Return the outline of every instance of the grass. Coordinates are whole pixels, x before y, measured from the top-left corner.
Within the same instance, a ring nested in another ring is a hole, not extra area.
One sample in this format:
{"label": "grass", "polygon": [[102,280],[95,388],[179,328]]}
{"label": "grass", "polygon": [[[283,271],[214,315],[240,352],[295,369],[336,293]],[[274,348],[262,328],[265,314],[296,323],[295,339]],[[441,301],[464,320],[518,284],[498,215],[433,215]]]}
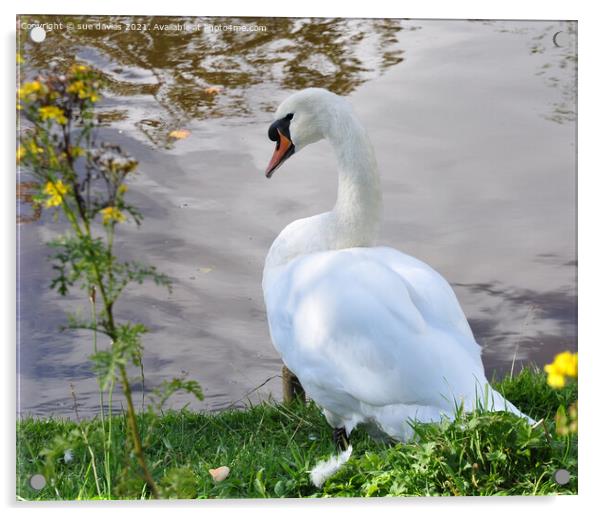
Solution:
{"label": "grass", "polygon": [[[264,403],[247,409],[210,414],[186,411],[168,412],[156,418],[147,413],[140,418],[149,464],[164,496],[186,498],[315,497],[465,495],[537,495],[577,493],[577,437],[558,437],[554,431],[554,416],[559,405],[567,406],[578,398],[575,383],[556,392],[547,386],[544,374],[537,370],[525,369],[513,378],[506,377],[494,386],[533,419],[545,418],[545,423],[532,428],[525,421],[507,413],[474,412],[440,424],[420,424],[416,426],[418,441],[406,444],[375,443],[361,426],[351,436],[354,451],[349,462],[319,490],[311,484],[307,472],[319,461],[333,453],[331,430],[314,403],[285,405]],[[148,498],[148,492],[137,474],[134,457],[124,456],[125,418],[113,417],[111,449],[103,450],[103,432],[99,419],[79,423],[69,420],[24,418],[17,422],[17,497],[25,500]],[[215,483],[207,470],[223,465],[230,466],[230,474],[223,482]],[[42,473],[49,480],[43,489],[35,491],[28,481],[36,473]],[[570,482],[562,486],[555,482],[554,474],[559,468],[571,472]]]}

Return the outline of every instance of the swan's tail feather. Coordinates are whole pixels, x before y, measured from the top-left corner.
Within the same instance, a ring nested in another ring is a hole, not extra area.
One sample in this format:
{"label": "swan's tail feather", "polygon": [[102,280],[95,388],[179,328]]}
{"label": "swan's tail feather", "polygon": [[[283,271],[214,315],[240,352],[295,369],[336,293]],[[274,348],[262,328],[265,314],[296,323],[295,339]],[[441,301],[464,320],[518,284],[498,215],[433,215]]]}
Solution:
{"label": "swan's tail feather", "polygon": [[324,461],[320,461],[310,472],[310,477],[313,484],[318,488],[322,486],[326,480],[336,473],[350,458],[352,451],[352,447],[350,444],[347,449],[337,455],[333,454],[330,458]]}

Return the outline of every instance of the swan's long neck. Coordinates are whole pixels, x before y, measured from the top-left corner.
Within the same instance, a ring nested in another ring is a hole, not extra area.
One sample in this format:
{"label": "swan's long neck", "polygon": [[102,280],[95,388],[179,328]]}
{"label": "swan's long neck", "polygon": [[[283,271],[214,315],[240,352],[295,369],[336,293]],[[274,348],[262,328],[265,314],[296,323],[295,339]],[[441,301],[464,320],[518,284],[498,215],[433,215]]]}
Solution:
{"label": "swan's long neck", "polygon": [[333,225],[336,235],[335,249],[373,245],[379,228],[381,213],[381,195],[380,184],[374,152],[366,132],[358,120],[351,113],[335,126],[328,138],[335,150],[338,168],[338,191],[336,204],[332,211]]}
{"label": "swan's long neck", "polygon": [[300,255],[330,250],[373,245],[379,228],[381,212],[381,189],[373,149],[366,132],[351,110],[340,109],[330,113],[330,120],[325,131],[325,136],[334,148],[338,166],[338,196],[333,210],[311,217],[297,220],[287,226],[274,242],[266,260],[266,270],[282,265]]}

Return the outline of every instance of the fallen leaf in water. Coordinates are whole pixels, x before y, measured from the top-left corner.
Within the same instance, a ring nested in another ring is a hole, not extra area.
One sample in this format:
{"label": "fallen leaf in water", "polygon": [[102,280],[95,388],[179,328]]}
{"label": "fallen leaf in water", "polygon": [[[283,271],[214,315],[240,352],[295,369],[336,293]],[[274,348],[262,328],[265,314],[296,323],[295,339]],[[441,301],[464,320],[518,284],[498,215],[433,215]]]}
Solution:
{"label": "fallen leaf in water", "polygon": [[178,139],[184,139],[190,136],[191,132],[189,130],[185,129],[180,129],[178,130],[174,130],[169,133],[169,137],[171,138]]}
{"label": "fallen leaf in water", "polygon": [[230,468],[226,466],[222,466],[215,469],[209,469],[209,472],[215,482],[220,482],[224,480],[229,475],[230,469]]}
{"label": "fallen leaf in water", "polygon": [[214,269],[211,267],[200,267],[198,270],[203,273],[206,274],[212,271]]}
{"label": "fallen leaf in water", "polygon": [[222,91],[222,87],[216,86],[212,86],[204,89],[204,92],[208,94],[213,95],[220,93]]}

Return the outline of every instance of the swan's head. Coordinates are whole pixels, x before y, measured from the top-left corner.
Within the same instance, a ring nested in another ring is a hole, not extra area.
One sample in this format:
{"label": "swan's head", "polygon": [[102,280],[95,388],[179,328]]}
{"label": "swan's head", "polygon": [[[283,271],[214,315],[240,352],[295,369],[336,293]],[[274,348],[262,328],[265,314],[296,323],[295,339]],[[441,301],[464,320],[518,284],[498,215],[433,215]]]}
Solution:
{"label": "swan's head", "polygon": [[270,177],[288,158],[309,144],[317,142],[325,137],[332,119],[332,111],[334,107],[346,102],[343,98],[327,90],[319,88],[308,88],[295,93],[282,102],[276,111],[275,120],[269,127],[268,135],[271,140],[276,142],[276,148],[266,170],[266,177]]}

